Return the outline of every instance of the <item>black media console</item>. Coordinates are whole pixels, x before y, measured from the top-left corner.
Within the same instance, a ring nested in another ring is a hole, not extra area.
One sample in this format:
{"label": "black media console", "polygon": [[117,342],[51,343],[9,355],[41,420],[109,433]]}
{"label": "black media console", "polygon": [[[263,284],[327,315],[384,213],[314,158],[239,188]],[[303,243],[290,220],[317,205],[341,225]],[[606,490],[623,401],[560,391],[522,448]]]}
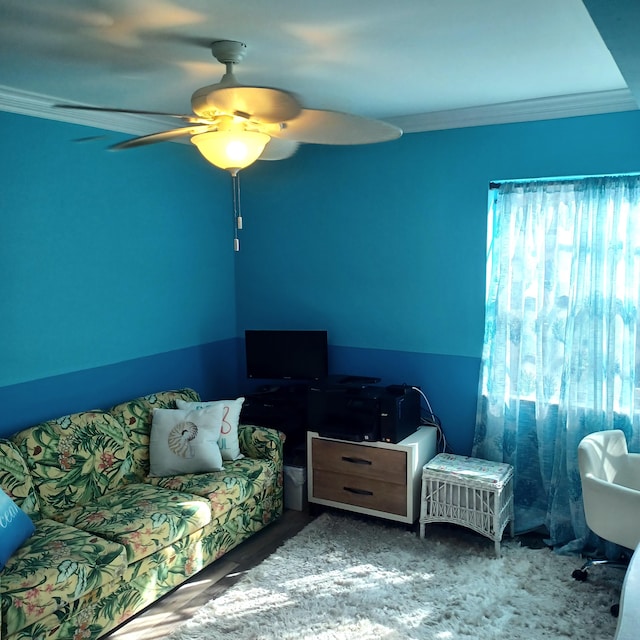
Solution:
{"label": "black media console", "polygon": [[241,414],[242,423],[277,428],[286,435],[284,450],[285,463],[304,466],[306,458],[307,430],[314,431],[323,436],[342,440],[397,443],[416,429],[420,422],[420,399],[416,388],[405,385],[374,386],[381,379],[361,376],[331,376],[321,381],[309,384],[292,383],[280,386],[267,386],[259,388],[258,392],[246,395]]}
{"label": "black media console", "polygon": [[308,386],[303,384],[289,384],[246,395],[242,408],[240,419],[242,423],[276,428],[283,432],[286,436],[284,448],[285,463],[302,465],[306,463],[305,451],[306,445],[308,402]]}

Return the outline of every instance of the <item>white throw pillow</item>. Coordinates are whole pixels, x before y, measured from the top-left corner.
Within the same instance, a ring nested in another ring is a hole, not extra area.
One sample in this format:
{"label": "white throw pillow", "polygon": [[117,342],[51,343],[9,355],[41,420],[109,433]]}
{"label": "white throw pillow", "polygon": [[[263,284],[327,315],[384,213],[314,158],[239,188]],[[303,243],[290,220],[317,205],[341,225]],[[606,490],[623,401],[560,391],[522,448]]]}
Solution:
{"label": "white throw pillow", "polygon": [[197,410],[212,407],[221,407],[222,411],[221,434],[219,444],[223,460],[233,461],[244,457],[240,451],[238,436],[238,428],[241,410],[245,397],[240,397],[234,400],[222,400],[206,402],[189,402],[179,399],[175,400],[179,409],[186,409]]}
{"label": "white throw pillow", "polygon": [[222,420],[222,407],[211,407],[200,411],[192,410],[168,409],[154,408],[150,436],[149,452],[150,462],[150,476],[167,476],[223,470],[222,456],[218,445]]}

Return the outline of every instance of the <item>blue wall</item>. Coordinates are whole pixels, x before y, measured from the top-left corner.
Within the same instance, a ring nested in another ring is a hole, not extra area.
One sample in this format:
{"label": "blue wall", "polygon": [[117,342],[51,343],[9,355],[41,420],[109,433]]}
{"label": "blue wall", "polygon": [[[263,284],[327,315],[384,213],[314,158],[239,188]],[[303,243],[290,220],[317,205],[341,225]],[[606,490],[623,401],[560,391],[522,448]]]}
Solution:
{"label": "blue wall", "polygon": [[[230,340],[235,358],[226,364],[236,388],[235,258],[232,246],[231,190],[229,176],[211,168],[190,145],[162,144],[121,152],[108,152],[104,148],[122,137],[115,134],[89,142],[72,142],[78,138],[105,133],[94,129],[0,112],[2,143],[0,154],[2,241],[0,252],[0,398],[4,407],[16,405],[10,400],[20,397],[25,404],[0,414],[0,434],[9,433],[33,419],[60,415],[59,411],[104,406],[113,400],[133,397],[137,388],[149,392],[190,381],[213,387],[197,389],[208,395],[218,393],[215,373],[194,377],[190,369],[203,351],[228,353]],[[131,380],[132,394],[126,394],[124,380]],[[117,374],[120,382],[107,383],[111,374]]]}
{"label": "blue wall", "polygon": [[103,148],[117,137],[79,144],[70,140],[97,133],[89,128],[0,113],[3,142],[0,154],[2,220],[0,346],[0,403],[9,408],[0,418],[0,436],[41,419],[84,408],[99,407],[162,388],[190,385],[209,398],[247,391],[238,339],[246,328],[321,328],[329,331],[332,372],[381,376],[384,383],[419,384],[442,420],[452,450],[470,452],[483,336],[487,194],[489,181],[512,178],[612,173],[640,170],[640,112],[414,134],[391,143],[348,148],[305,145],[291,160],[256,164],[242,173],[243,221],[240,255],[232,254],[229,176],[209,166],[188,145],[164,144],[111,154]]}
{"label": "blue wall", "polygon": [[640,171],[640,116],[639,112],[412,134],[391,143],[350,148],[306,146],[290,160],[261,167],[242,182],[246,223],[243,251],[237,265],[238,328],[326,328],[329,332],[333,372],[373,374],[387,381],[419,385],[426,392],[435,413],[441,417],[451,448],[458,453],[470,453],[475,415],[479,367],[483,341],[487,206],[489,181],[502,179]]}

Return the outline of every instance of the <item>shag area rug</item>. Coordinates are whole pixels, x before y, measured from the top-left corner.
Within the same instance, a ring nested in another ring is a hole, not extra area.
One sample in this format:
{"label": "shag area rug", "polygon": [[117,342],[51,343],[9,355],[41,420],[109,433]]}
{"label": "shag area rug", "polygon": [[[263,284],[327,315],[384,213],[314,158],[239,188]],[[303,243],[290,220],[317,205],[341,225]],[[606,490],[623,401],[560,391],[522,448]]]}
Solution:
{"label": "shag area rug", "polygon": [[561,556],[547,549],[531,549],[507,538],[502,545],[502,557],[496,559],[493,542],[465,529],[443,525],[429,525],[425,540],[397,525],[344,515],[324,513],[218,598],[210,602],[168,637],[172,640],[208,640],[228,637],[237,640],[462,640],[534,640],[549,639],[612,640],[617,624],[608,608],[618,600],[624,572],[610,568],[595,568],[585,583],[575,581],[570,573],[582,563],[576,556]]}

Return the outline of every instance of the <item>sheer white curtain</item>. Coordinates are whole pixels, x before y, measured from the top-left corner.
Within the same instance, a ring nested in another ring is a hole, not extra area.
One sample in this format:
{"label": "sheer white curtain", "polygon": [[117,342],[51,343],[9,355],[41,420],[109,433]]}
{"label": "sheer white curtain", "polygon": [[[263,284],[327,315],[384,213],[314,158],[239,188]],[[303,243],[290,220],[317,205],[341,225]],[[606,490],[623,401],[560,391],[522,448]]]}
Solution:
{"label": "sheer white curtain", "polygon": [[584,523],[576,445],[586,433],[618,427],[626,432],[630,450],[640,451],[640,432],[635,415],[637,337],[640,284],[640,176],[611,176],[585,179],[504,183],[493,191],[489,215],[486,316],[479,399],[473,455],[512,463],[515,468],[516,529],[522,531],[546,526],[552,544],[570,551],[598,544]]}

